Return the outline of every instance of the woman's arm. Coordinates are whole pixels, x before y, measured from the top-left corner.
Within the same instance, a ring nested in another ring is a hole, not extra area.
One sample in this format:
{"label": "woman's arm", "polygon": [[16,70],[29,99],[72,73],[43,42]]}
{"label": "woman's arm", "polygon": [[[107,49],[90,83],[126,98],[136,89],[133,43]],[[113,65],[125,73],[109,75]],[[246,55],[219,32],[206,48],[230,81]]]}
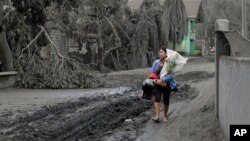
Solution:
{"label": "woman's arm", "polygon": [[170,80],[174,78],[174,73],[171,73],[161,78],[161,80],[165,82],[169,82]]}
{"label": "woman's arm", "polygon": [[151,68],[151,73],[156,73],[156,68],[157,70],[156,66],[157,68],[157,60],[155,60]]}

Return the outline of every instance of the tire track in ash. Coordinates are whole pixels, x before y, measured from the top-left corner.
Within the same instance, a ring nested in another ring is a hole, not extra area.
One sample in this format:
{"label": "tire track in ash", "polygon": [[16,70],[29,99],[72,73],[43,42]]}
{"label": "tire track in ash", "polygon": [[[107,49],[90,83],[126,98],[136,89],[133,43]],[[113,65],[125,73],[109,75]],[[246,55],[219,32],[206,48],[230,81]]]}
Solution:
{"label": "tire track in ash", "polygon": [[[97,140],[101,138],[103,134],[116,128],[128,118],[132,118],[137,116],[143,112],[151,107],[151,105],[144,101],[140,100],[137,96],[133,96],[136,91],[128,92],[122,95],[102,96],[98,96],[98,98],[83,98],[76,102],[69,102],[46,108],[39,111],[30,116],[15,120],[9,124],[5,124],[3,128],[10,128],[4,132],[0,132],[0,141],[11,140],[15,140],[19,141],[23,140],[28,141],[39,140],[43,141],[44,140]],[[43,115],[38,113],[42,111]]]}
{"label": "tire track in ash", "polygon": [[[58,113],[62,111],[61,109],[74,109],[75,107],[79,107],[86,106],[94,102],[102,101],[105,99],[109,99],[114,98],[120,95],[129,94],[129,92],[135,91],[135,88],[117,88],[117,90],[112,90],[108,91],[106,90],[101,93],[96,94],[92,94],[94,95],[90,97],[83,97],[76,101],[69,101],[62,103],[61,103],[54,105],[49,106],[45,106],[40,109],[35,111],[36,112],[23,112],[18,114],[20,115],[13,115],[13,113],[6,113],[1,115],[0,118],[0,131],[1,133],[1,129],[11,127],[15,125],[17,123],[24,123],[36,121],[46,117],[54,113]],[[12,119],[10,120],[5,120],[7,119]]]}

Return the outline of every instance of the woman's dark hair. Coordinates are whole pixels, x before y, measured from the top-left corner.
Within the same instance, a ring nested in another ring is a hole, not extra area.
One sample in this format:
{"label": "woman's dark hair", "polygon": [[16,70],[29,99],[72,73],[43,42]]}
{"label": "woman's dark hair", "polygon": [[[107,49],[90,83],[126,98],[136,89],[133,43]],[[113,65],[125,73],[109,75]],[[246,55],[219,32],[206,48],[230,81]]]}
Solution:
{"label": "woman's dark hair", "polygon": [[159,49],[162,50],[166,53],[167,53],[166,48],[163,47]]}
{"label": "woman's dark hair", "polygon": [[160,50],[162,50],[166,53],[168,52],[166,51],[167,49],[163,43],[161,43],[160,46]]}

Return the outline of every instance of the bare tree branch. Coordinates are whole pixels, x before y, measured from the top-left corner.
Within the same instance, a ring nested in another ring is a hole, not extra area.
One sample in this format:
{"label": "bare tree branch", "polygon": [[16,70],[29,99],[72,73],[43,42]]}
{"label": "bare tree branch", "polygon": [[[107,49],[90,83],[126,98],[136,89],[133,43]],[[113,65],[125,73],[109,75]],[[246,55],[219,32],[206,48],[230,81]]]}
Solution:
{"label": "bare tree branch", "polygon": [[121,40],[115,28],[115,27],[111,21],[105,16],[104,17],[104,18],[107,22],[111,28],[115,37],[117,41],[118,47],[117,45],[118,48],[121,47],[121,43],[122,45]]}
{"label": "bare tree branch", "polygon": [[29,59],[30,57],[30,49],[29,49],[32,44],[42,35],[43,32],[42,28],[41,30],[31,42],[30,40],[30,43],[26,46],[28,47],[23,48],[21,52],[21,56],[19,58],[22,56],[24,51],[28,49]]}

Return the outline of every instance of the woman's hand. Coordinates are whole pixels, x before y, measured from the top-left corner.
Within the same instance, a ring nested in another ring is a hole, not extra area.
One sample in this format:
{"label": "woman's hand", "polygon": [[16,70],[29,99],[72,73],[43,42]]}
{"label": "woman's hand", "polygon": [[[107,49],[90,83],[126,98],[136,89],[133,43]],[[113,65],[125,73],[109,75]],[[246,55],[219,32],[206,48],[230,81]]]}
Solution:
{"label": "woman's hand", "polygon": [[163,87],[166,87],[167,86],[166,82],[163,81],[159,79],[154,79],[153,81],[154,83]]}
{"label": "woman's hand", "polygon": [[169,57],[168,56],[165,60],[165,62],[168,62],[169,61]]}

